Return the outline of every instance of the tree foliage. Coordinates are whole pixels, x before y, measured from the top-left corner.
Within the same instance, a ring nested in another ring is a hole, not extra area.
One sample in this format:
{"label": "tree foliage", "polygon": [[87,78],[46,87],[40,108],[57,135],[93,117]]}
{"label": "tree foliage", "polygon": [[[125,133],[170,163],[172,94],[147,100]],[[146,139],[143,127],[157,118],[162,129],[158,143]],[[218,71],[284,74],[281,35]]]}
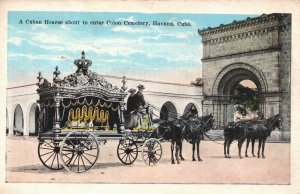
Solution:
{"label": "tree foliage", "polygon": [[259,110],[259,94],[257,90],[258,89],[254,89],[247,87],[244,86],[240,84],[234,89],[233,93],[232,98],[236,107],[236,109],[241,115],[245,116],[250,112],[255,112]]}

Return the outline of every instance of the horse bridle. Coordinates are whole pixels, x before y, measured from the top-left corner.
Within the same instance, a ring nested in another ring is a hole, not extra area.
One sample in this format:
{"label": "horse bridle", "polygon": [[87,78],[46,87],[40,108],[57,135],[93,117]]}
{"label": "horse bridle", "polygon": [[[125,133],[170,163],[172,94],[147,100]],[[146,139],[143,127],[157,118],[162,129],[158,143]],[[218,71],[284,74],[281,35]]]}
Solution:
{"label": "horse bridle", "polygon": [[[276,117],[272,123],[269,125],[268,123],[270,129],[273,125],[274,125],[276,121],[281,120],[279,115],[277,116]],[[279,127],[280,128],[282,128],[281,124]]]}
{"label": "horse bridle", "polygon": [[212,115],[211,118],[207,120],[204,124],[204,127],[207,127],[207,125],[210,120],[214,120],[214,117]]}

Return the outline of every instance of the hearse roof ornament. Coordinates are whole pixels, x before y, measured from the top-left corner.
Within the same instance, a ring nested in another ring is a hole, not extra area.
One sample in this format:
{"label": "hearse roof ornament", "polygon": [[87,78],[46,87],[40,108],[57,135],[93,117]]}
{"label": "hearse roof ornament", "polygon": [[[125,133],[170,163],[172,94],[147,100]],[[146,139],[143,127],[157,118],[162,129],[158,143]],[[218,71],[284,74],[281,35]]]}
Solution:
{"label": "hearse roof ornament", "polygon": [[77,67],[78,68],[76,72],[78,72],[83,71],[81,72],[85,75],[88,74],[88,68],[92,65],[92,61],[88,59],[85,58],[85,53],[83,50],[81,54],[82,54],[82,55],[81,59],[78,59],[74,61],[74,63]]}
{"label": "hearse roof ornament", "polygon": [[38,92],[40,95],[41,99],[48,98],[53,98],[56,92],[60,92],[61,96],[69,98],[71,97],[75,98],[79,98],[83,96],[98,96],[106,100],[115,101],[120,101],[126,97],[126,94],[124,90],[114,86],[105,79],[100,75],[88,69],[92,65],[92,61],[85,58],[85,53],[83,50],[81,59],[74,60],[74,64],[79,68],[73,73],[61,79],[59,77],[61,74],[57,66],[53,74],[53,84],[52,84],[42,77],[40,72],[37,78],[39,82],[37,85],[39,86]]}

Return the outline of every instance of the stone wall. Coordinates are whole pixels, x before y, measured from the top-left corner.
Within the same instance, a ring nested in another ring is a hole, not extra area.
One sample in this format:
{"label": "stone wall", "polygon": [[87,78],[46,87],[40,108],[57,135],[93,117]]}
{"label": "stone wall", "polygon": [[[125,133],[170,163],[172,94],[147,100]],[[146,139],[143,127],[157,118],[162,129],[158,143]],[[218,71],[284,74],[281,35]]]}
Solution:
{"label": "stone wall", "polygon": [[284,131],[280,132],[280,140],[288,140],[290,128],[290,77],[291,55],[291,29],[290,25],[291,15],[287,14],[274,14],[264,15],[254,18],[248,18],[242,21],[238,21],[225,25],[222,24],[218,27],[199,30],[199,34],[202,38],[203,48],[203,72],[202,72],[204,84],[203,91],[204,97],[203,108],[203,112],[212,112],[217,118],[217,123],[221,125],[226,125],[226,115],[229,104],[228,99],[228,95],[221,87],[235,87],[235,84],[243,80],[248,79],[254,82],[257,86],[261,94],[260,102],[261,108],[266,118],[267,117],[280,113],[282,117]]}

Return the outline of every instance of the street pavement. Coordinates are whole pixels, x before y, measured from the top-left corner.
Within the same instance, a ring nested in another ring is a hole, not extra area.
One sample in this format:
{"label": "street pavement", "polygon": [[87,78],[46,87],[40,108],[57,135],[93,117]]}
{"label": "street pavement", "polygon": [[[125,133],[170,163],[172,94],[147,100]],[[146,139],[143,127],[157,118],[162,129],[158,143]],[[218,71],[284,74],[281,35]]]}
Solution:
{"label": "street pavement", "polygon": [[[171,164],[170,157],[170,143],[166,142],[162,143],[163,149],[163,155],[157,166],[148,166],[142,161],[140,154],[136,161],[131,165],[125,165],[120,162],[117,156],[117,150],[118,141],[109,141],[104,145],[100,145],[100,156],[94,167],[87,172],[78,174],[68,172],[64,169],[57,171],[51,170],[43,166],[39,159],[37,150],[38,146],[38,142],[37,137],[24,137],[8,136],[6,139],[7,160],[6,165],[6,182],[11,183],[37,183],[41,182],[52,183],[208,183],[231,184],[290,184],[290,143],[267,143],[265,153],[266,159],[252,157],[248,150],[249,158],[239,159],[238,152],[236,143],[231,146],[231,159],[224,158],[222,141],[215,142],[209,141],[203,141],[200,146],[200,150],[203,161],[192,161],[192,146],[188,142],[184,142],[183,147],[183,156],[187,159],[179,164]],[[242,154],[244,154],[245,144],[244,142]]]}

